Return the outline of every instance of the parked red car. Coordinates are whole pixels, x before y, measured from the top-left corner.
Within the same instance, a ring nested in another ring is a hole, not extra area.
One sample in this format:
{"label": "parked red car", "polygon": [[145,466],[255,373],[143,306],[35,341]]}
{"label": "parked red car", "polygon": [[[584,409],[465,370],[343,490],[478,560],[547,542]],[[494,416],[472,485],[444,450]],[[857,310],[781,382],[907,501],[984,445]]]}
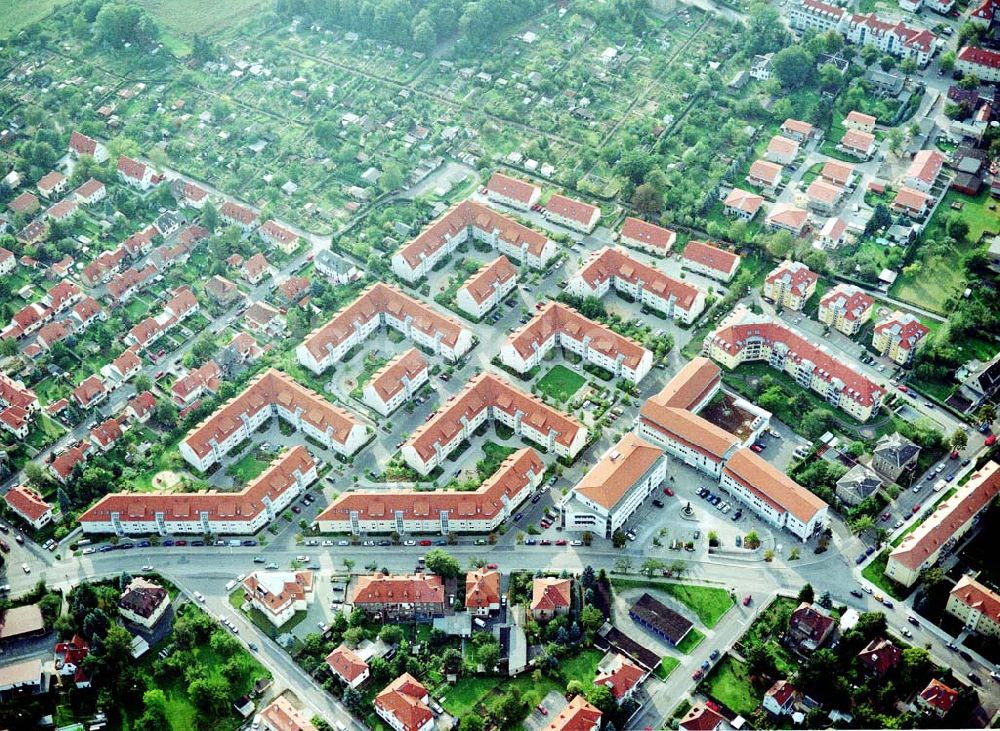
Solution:
{"label": "parked red car", "polygon": [[908,393],[909,391],[908,387],[904,385],[900,385],[897,387],[900,392],[904,393]]}
{"label": "parked red car", "polygon": [[421,546],[430,546],[432,545],[432,541],[428,539],[423,539],[417,543]]}
{"label": "parked red car", "polygon": [[498,569],[498,564],[494,563],[488,563],[486,566],[487,569],[494,570]]}
{"label": "parked red car", "polygon": [[752,602],[752,596],[753,595],[749,594],[744,597],[744,598],[742,602],[744,606],[749,606]]}
{"label": "parked red car", "polygon": [[953,450],[950,455],[950,459],[955,460],[959,458],[960,454],[957,450]]}
{"label": "parked red car", "polygon": [[691,676],[693,680],[697,681],[701,679],[703,675],[703,671],[700,669],[696,669],[692,675],[693,676]]}
{"label": "parked red car", "polygon": [[555,541],[555,545],[559,546],[563,546],[567,545],[567,540],[565,539],[558,539]]}
{"label": "parked red car", "polygon": [[891,513],[887,511],[881,515],[881,520],[884,521],[888,521],[891,517]]}
{"label": "parked red car", "polygon": [[674,494],[673,490],[669,487],[665,487],[664,489],[664,493],[669,496],[674,496]]}
{"label": "parked red car", "polygon": [[996,442],[996,435],[990,434],[984,441],[984,445],[988,447],[993,446]]}
{"label": "parked red car", "polygon": [[911,512],[912,514],[916,514],[920,509],[923,505],[919,503],[915,505],[914,505]]}

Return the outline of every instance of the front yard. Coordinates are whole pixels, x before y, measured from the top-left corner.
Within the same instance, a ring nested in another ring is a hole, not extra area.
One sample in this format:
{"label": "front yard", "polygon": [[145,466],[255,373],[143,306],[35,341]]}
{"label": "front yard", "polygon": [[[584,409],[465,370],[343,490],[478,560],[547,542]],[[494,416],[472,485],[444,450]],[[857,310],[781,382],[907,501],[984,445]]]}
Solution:
{"label": "front yard", "polygon": [[758,706],[760,702],[756,696],[748,678],[746,666],[740,662],[727,655],[712,669],[701,685],[707,694],[725,705],[733,711],[745,717],[749,716]]}

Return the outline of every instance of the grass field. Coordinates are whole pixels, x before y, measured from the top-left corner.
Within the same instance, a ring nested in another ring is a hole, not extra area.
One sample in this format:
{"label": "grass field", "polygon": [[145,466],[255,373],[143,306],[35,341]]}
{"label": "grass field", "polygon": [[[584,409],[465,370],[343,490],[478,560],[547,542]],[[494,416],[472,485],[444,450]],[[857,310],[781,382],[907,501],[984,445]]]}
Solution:
{"label": "grass field", "polygon": [[[989,189],[985,188],[981,194],[974,198],[951,191],[946,194],[930,220],[923,236],[923,241],[932,240],[940,242],[947,237],[943,221],[952,214],[958,214],[970,227],[966,240],[952,247],[952,254],[936,260],[925,258],[919,250],[914,260],[922,262],[922,268],[915,276],[908,276],[901,273],[890,293],[895,297],[934,311],[943,312],[946,299],[958,295],[965,285],[964,268],[955,264],[964,256],[979,247],[979,241],[985,231],[995,231],[1000,229],[1000,213],[989,209],[991,201]],[[963,206],[959,212],[951,208],[952,203],[959,203]]]}
{"label": "grass field", "polygon": [[543,394],[561,403],[568,401],[585,383],[585,379],[580,375],[562,365],[556,365],[542,378],[537,383],[538,389]]}
{"label": "grass field", "polygon": [[699,620],[707,627],[713,628],[729,609],[734,605],[734,601],[729,595],[728,591],[722,588],[675,583],[614,578],[611,584],[616,588],[648,588],[668,594],[682,603],[696,614]]}
{"label": "grass field", "polygon": [[678,651],[684,654],[690,654],[705,639],[705,635],[693,626],[690,631],[681,641],[676,647]]}
{"label": "grass field", "polygon": [[745,666],[727,655],[710,673],[704,682],[705,689],[708,694],[738,714],[748,716],[757,708],[759,702],[748,679]]}
{"label": "grass field", "polygon": [[5,0],[0,7],[0,37],[8,37],[26,26],[39,20],[46,16],[55,8],[66,3],[62,0]]}
{"label": "grass field", "polygon": [[898,600],[902,600],[906,598],[910,592],[904,589],[884,575],[884,572],[888,561],[889,549],[886,549],[876,556],[862,571],[862,576],[873,584],[885,594]]}
{"label": "grass field", "polygon": [[680,661],[676,658],[671,656],[664,656],[661,661],[660,665],[655,669],[655,675],[665,681],[673,671],[680,665]]}
{"label": "grass field", "polygon": [[251,450],[248,454],[226,468],[226,474],[232,476],[235,480],[241,484],[247,484],[264,472],[269,463],[259,458],[255,450]]}
{"label": "grass field", "polygon": [[201,0],[144,0],[143,4],[157,19],[166,31],[187,38],[196,35],[209,35],[234,26],[234,20],[243,21],[272,7],[270,3],[263,3],[258,0],[229,0],[224,3],[206,3]]}

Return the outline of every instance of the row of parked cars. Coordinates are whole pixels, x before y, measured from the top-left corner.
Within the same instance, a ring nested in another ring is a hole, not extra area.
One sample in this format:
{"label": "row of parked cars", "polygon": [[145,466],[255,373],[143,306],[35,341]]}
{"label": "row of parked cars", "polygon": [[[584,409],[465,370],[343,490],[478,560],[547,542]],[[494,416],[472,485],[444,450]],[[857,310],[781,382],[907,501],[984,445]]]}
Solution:
{"label": "row of parked cars", "polygon": [[[733,507],[727,502],[723,500],[721,496],[717,495],[707,488],[703,488],[698,492],[698,496],[705,500],[709,503],[714,506],[724,514],[729,514]],[[735,521],[742,517],[742,509],[737,507],[732,516],[732,520]]]}

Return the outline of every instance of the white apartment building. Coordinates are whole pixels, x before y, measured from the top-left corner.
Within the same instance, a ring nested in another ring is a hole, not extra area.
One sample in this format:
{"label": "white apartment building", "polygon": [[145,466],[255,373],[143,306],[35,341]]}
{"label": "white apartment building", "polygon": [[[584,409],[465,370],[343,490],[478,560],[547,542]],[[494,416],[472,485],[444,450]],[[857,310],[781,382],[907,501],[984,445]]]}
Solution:
{"label": "white apartment building", "polygon": [[404,403],[413,399],[421,387],[429,381],[429,369],[427,361],[416,348],[412,348],[393,359],[377,372],[365,386],[363,392],[363,401],[383,416],[388,416]]}
{"label": "white apartment building", "polygon": [[502,255],[485,265],[456,291],[456,306],[477,321],[501,303],[517,286],[517,269]]}

